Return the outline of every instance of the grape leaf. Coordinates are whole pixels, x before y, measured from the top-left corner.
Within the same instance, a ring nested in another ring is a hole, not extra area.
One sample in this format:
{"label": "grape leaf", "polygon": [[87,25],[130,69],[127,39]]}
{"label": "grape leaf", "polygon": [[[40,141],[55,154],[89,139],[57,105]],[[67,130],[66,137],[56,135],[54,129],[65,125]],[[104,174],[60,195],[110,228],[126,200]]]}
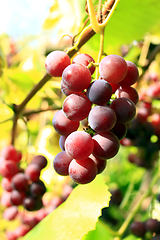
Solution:
{"label": "grape leaf", "polygon": [[51,213],[44,219],[33,229],[24,237],[24,240],[31,240],[33,239],[44,240],[45,236],[47,236],[47,240],[63,240],[67,239],[72,240],[80,240],[86,234],[90,231],[94,229],[98,220],[98,218],[101,214],[101,208],[109,206],[110,194],[108,188],[104,181],[102,176],[98,175],[91,183],[84,185],[78,185],[72,192],[68,199],[55,210]]}

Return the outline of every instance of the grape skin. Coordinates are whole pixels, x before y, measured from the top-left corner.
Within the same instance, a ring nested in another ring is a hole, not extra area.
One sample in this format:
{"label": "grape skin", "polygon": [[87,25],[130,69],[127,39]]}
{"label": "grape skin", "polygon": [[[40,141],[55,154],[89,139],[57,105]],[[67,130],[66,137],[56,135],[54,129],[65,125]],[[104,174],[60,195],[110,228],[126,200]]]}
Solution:
{"label": "grape skin", "polygon": [[92,181],[93,181],[96,176],[97,172],[97,168],[95,163],[91,158],[87,158],[82,160],[77,160],[73,159],[70,164],[69,167],[69,174],[72,180],[77,183],[80,184],[86,184]]}
{"label": "grape skin", "polygon": [[66,139],[65,143],[65,147],[66,153],[74,159],[79,160],[87,158],[92,152],[93,151],[94,143],[91,136],[87,133],[82,131],[78,131],[71,133]]}
{"label": "grape skin", "polygon": [[113,110],[115,111],[117,118],[117,122],[126,124],[127,123],[128,123],[135,117],[136,113],[136,109],[135,105],[130,99],[126,98],[122,97],[124,98],[118,98],[112,101],[111,105],[110,105]]}
{"label": "grape skin", "polygon": [[45,67],[47,71],[48,74],[54,77],[61,77],[62,75],[62,73],[67,66],[70,65],[71,61],[69,57],[65,52],[58,50],[54,51],[52,51],[52,52],[48,54],[45,60]]}
{"label": "grape skin", "polygon": [[112,93],[112,89],[110,84],[103,79],[99,79],[94,81],[93,81],[88,88],[87,91],[86,95],[89,100],[93,103],[99,105],[103,105],[109,101],[111,97]]}
{"label": "grape skin", "polygon": [[73,64],[72,64],[65,68],[65,69],[62,74],[62,81],[65,87],[69,89],[70,91],[79,92],[84,91],[82,90],[87,89],[91,81],[91,74],[88,68],[81,64],[75,64],[77,63]]}
{"label": "grape skin", "polygon": [[118,138],[111,132],[105,132],[107,133],[96,134],[94,135],[92,139],[93,139],[94,143],[93,155],[101,159],[105,159],[103,160],[109,159],[113,157],[118,153],[120,145]]}
{"label": "grape skin", "polygon": [[63,109],[65,116],[71,120],[76,121],[80,121],[86,118],[88,115],[91,109],[91,103],[85,95],[81,94],[72,94],[68,96],[67,96],[63,103]]}
{"label": "grape skin", "polygon": [[107,163],[107,161],[96,157],[92,154],[88,157],[90,158],[96,163],[97,169],[97,174],[99,174],[103,172],[106,167]]}
{"label": "grape skin", "polygon": [[112,83],[117,83],[123,80],[127,73],[127,69],[128,70],[126,61],[120,56],[116,55],[109,55],[105,57],[101,60],[101,61],[99,65],[99,69],[100,77],[106,80],[107,82]]}
{"label": "grape skin", "polygon": [[[72,62],[73,64],[76,63],[82,64],[86,66],[87,67],[90,62],[94,62],[93,63],[95,62],[93,58],[88,54],[87,54],[81,53],[83,54],[79,54],[74,57]],[[95,69],[94,65],[93,67],[92,65],[89,69],[91,73],[91,75],[94,73]]]}
{"label": "grape skin", "polygon": [[53,118],[52,123],[53,126],[56,131],[57,132],[61,135],[65,135],[64,136],[68,135],[72,132],[77,130],[79,126],[79,121],[73,121],[67,118],[64,113],[62,109],[57,112],[56,113]]}
{"label": "grape skin", "polygon": [[61,151],[63,152],[59,152],[55,157],[53,162],[53,166],[56,172],[60,175],[65,176],[69,175],[68,169],[69,167],[69,165],[73,158],[68,155],[65,151]]}
{"label": "grape skin", "polygon": [[116,115],[115,113],[110,107],[106,106],[96,106],[91,109],[91,110],[88,117],[88,121],[91,128],[95,131],[99,133],[102,132],[106,132],[112,129],[114,126],[116,122]]}

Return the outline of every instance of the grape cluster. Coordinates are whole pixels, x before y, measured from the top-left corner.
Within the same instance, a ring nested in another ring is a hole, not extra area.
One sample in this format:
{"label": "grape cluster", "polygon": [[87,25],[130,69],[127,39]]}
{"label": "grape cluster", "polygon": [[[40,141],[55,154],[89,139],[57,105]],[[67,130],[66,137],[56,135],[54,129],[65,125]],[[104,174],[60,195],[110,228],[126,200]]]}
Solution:
{"label": "grape cluster", "polygon": [[[138,94],[135,88],[131,87],[137,80],[139,76],[138,70],[135,64],[129,61],[125,61],[121,56],[115,55],[109,55],[103,58],[99,64],[99,78],[95,80],[91,79],[95,69],[95,61],[89,54],[79,54],[74,57],[72,61],[65,52],[56,50],[52,52],[46,57],[45,66],[48,73],[54,77],[61,77],[61,90],[66,96],[62,108],[54,115],[52,123],[56,131],[61,135],[59,143],[62,151],[56,155],[53,164],[55,171],[59,174],[63,176],[69,175],[73,181],[79,184],[85,184],[90,182],[100,173],[106,168],[106,160],[112,158],[118,153],[120,145],[120,140],[125,137],[127,130],[127,125],[136,115],[136,105],[138,101]],[[78,128],[85,122],[85,131]],[[115,98],[112,97],[115,92]]]}
{"label": "grape cluster", "polygon": [[143,222],[139,221],[134,221],[130,226],[130,230],[132,234],[136,236],[144,239],[159,240],[160,238],[160,222],[156,219],[155,219],[150,218]]}
{"label": "grape cluster", "polygon": [[7,207],[12,206],[17,206],[22,205],[26,210],[31,211],[39,210],[43,206],[42,199],[43,194],[46,192],[46,188],[44,184],[40,179],[40,175],[41,171],[47,164],[47,160],[44,156],[40,155],[35,156],[25,170],[20,167],[20,162],[22,155],[21,153],[17,151],[13,145],[9,145],[4,148],[1,152],[1,156],[0,173],[3,177],[2,182],[2,186],[4,190],[4,196],[7,196],[5,205],[6,204]]}
{"label": "grape cluster", "polygon": [[42,220],[50,213],[54,210],[66,200],[72,191],[73,187],[65,183],[62,187],[62,191],[58,195],[53,192],[48,192],[49,196],[45,196],[43,199],[43,206],[40,210],[36,211],[24,211],[20,209],[17,208],[17,206],[11,206],[4,210],[3,215],[3,216],[6,220],[11,221],[16,219],[19,223],[19,227],[18,225],[14,230],[10,230],[6,231],[6,236],[8,240],[16,240],[20,238],[26,234],[28,232]]}

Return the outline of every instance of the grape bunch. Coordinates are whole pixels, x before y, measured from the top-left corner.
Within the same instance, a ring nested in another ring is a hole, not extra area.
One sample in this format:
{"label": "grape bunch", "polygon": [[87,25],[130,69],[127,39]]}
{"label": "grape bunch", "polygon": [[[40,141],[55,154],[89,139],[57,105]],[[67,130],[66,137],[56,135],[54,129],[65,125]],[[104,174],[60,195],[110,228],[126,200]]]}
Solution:
{"label": "grape bunch", "polygon": [[130,230],[132,234],[136,236],[147,240],[148,239],[155,240],[159,240],[160,238],[160,222],[156,219],[150,218],[143,222],[139,221],[134,221],[130,226]]}
{"label": "grape bunch", "polygon": [[[4,191],[1,201],[3,201],[6,207],[17,206],[22,205],[26,210],[31,211],[39,210],[43,207],[42,196],[46,192],[46,188],[44,184],[40,179],[40,175],[41,171],[47,164],[47,160],[44,156],[40,155],[35,156],[27,167],[26,169],[21,168],[20,162],[22,155],[19,151],[17,151],[13,145],[9,145],[4,148],[1,152],[0,169],[0,173],[3,177],[2,182],[2,187]],[[17,208],[12,208],[15,209]]]}
{"label": "grape bunch", "polygon": [[131,86],[136,82],[139,76],[138,70],[135,64],[129,61],[125,61],[121,56],[115,55],[109,55],[104,57],[99,64],[99,78],[93,81],[92,76],[95,70],[96,65],[94,59],[89,54],[78,54],[71,60],[65,52],[57,50],[52,52],[46,57],[45,66],[48,73],[54,77],[61,77],[61,89],[66,97],[60,110],[54,116],[52,122],[54,128],[60,135],[59,144],[62,150],[55,157],[53,164],[55,171],[62,176],[70,176],[73,181],[79,184],[85,184],[90,182],[100,173],[105,169],[108,159],[112,158],[118,153],[120,145],[120,140],[125,137],[127,130],[127,125],[136,115],[136,105],[139,98],[136,89]]}

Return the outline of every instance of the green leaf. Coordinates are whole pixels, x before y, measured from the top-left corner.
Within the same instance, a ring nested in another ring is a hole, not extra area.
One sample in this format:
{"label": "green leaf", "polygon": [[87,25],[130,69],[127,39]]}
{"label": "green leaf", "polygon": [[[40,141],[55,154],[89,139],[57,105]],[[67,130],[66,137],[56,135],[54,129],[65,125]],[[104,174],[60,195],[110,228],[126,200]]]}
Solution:
{"label": "green leaf", "polygon": [[109,240],[113,240],[114,236],[113,238],[113,235],[111,235],[105,222],[104,224],[102,221],[98,221],[96,225],[96,229],[92,231],[91,231],[86,235],[83,237],[83,240],[107,240],[105,239]]}
{"label": "green leaf", "polygon": [[98,220],[98,218],[101,214],[101,209],[109,205],[110,195],[108,188],[105,183],[102,176],[98,175],[91,183],[84,185],[78,185],[72,192],[68,199],[55,210],[50,214],[43,220],[32,230],[24,237],[24,240],[31,240],[33,239],[44,240],[47,235],[47,240],[63,240],[67,239],[72,240],[80,240],[86,234],[90,231],[94,229]]}
{"label": "green leaf", "polygon": [[[158,33],[157,29],[159,29],[160,23],[160,16],[159,12],[160,6],[160,0],[147,0],[143,1],[135,0],[121,0],[118,5],[109,22],[105,30],[105,46],[104,50],[109,54],[112,53],[117,52],[119,47],[123,44],[129,44],[136,39],[136,41],[143,40],[144,34],[156,34]],[[93,36],[86,46],[90,47],[93,46],[94,51],[98,51],[99,45],[97,47],[97,42],[99,43],[99,39],[97,35]],[[98,3],[98,1],[94,4]]]}
{"label": "green leaf", "polygon": [[126,237],[122,240],[141,240],[141,238],[139,238],[133,235],[130,235]]}

